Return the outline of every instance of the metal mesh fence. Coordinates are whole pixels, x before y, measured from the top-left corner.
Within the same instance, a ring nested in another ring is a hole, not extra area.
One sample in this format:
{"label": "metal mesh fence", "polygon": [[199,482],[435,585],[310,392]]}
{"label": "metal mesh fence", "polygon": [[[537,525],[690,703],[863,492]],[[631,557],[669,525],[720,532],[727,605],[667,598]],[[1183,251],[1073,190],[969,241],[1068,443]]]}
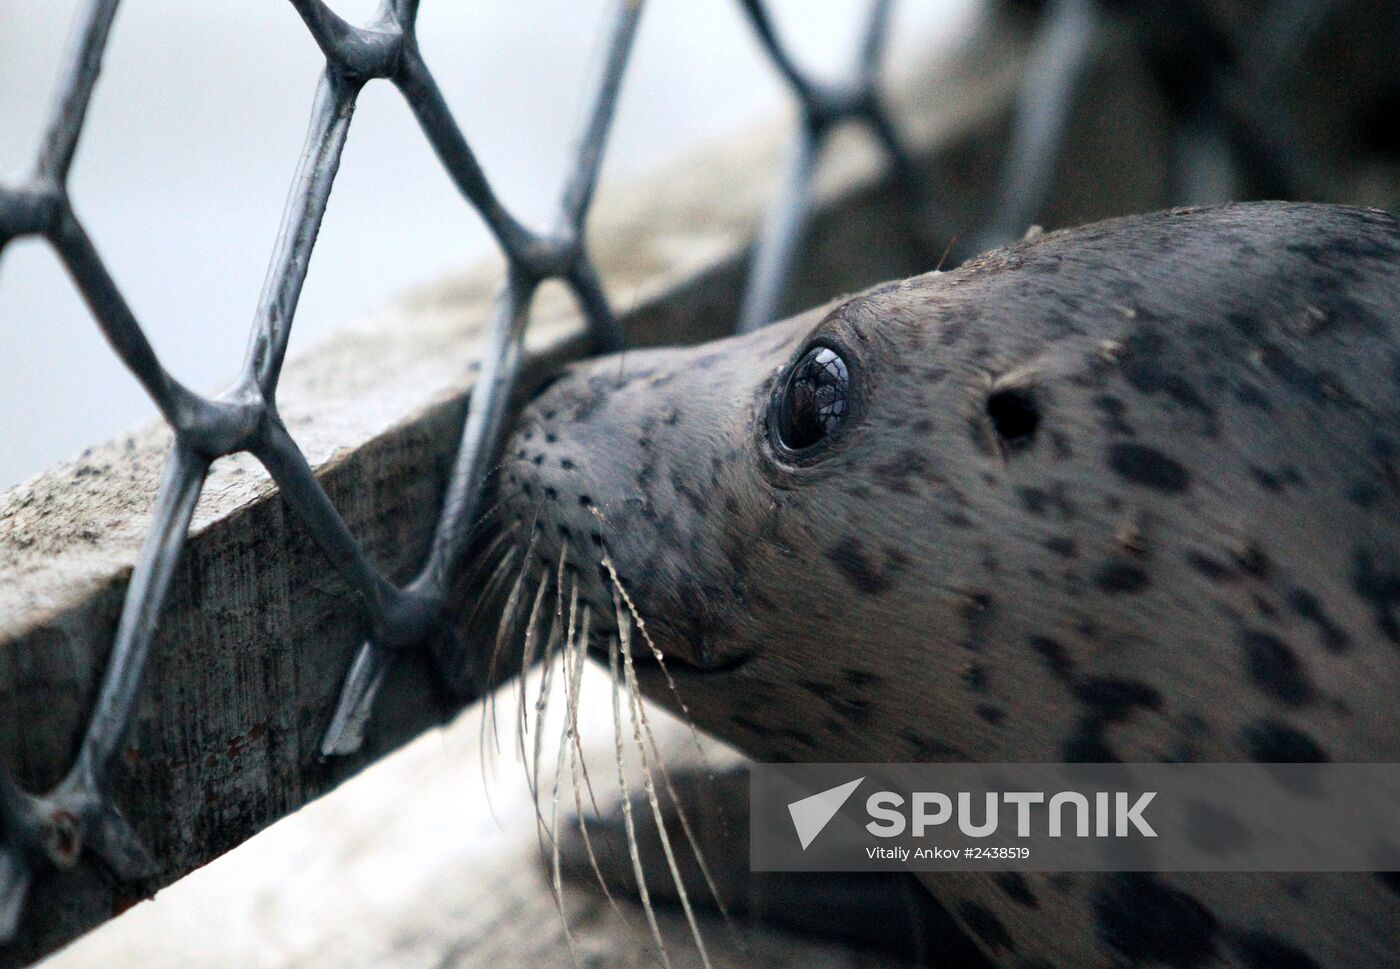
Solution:
{"label": "metal mesh fence", "polygon": [[[86,847],[125,879],[149,873],[154,863],[103,790],[133,709],[155,627],[209,468],[218,458],[247,451],[265,466],[296,515],[362,604],[369,633],[345,681],[341,701],[322,746],[328,756],[358,748],[379,685],[394,653],[423,645],[441,615],[453,572],[462,558],[519,370],[532,299],[540,284],[556,279],[568,286],[584,317],[592,352],[619,350],[623,337],[587,250],[585,225],[642,8],[642,0],[620,0],[611,8],[608,38],[552,226],[541,233],[525,227],[501,201],[449,109],[415,40],[417,0],[386,0],[366,25],[349,24],[321,0],[290,0],[327,59],[240,370],[230,388],[212,398],[190,390],[165,369],[68,200],[67,182],[119,0],[90,0],[79,15],[33,173],[18,186],[0,186],[0,252],[13,238],[43,238],[60,258],[112,348],[154,401],[174,435],[148,534],[129,582],[108,665],[74,764],[59,786],[42,797],[23,791],[0,769],[0,940],[14,934],[35,862],[69,867]],[[276,393],[296,309],[359,95],[365,84],[384,79],[398,88],[463,199],[482,217],[508,264],[487,327],[486,348],[428,554],[415,579],[399,587],[370,563],[278,415]],[[874,0],[853,77],[846,83],[824,87],[806,76],[786,50],[761,0],[741,0],[763,47],[798,99],[803,119],[791,170],[765,227],[743,316],[745,329],[768,321],[780,299],[806,212],[817,153],[834,125],[853,120],[871,128],[911,190],[916,172],[877,90],[891,3]]]}
{"label": "metal mesh fence", "polygon": [[[71,866],[85,847],[105,861],[119,877],[138,877],[152,870],[150,857],[103,791],[134,705],[156,625],[208,470],[218,458],[247,451],[265,466],[291,509],[362,603],[368,634],[349,672],[321,749],[327,756],[356,750],[388,665],[395,653],[422,647],[440,619],[454,572],[463,557],[520,366],[533,295],[549,279],[564,282],[583,313],[592,353],[619,349],[623,338],[586,245],[586,221],[642,9],[642,0],[618,0],[610,11],[609,35],[552,225],[543,233],[530,230],[501,202],[444,99],[415,39],[417,0],[387,0],[365,25],[348,24],[321,0],[290,0],[327,59],[240,370],[230,388],[211,398],[188,389],[164,368],[70,203],[66,184],[119,0],[88,0],[79,16],[33,173],[19,185],[0,187],[0,248],[19,237],[40,237],[58,254],[114,351],[155,402],[174,434],[148,535],[130,579],[108,665],[74,765],[56,789],[42,796],[23,791],[0,769],[0,941],[15,933],[34,865]],[[508,263],[486,330],[487,342],[429,551],[415,579],[398,587],[366,557],[277,413],[277,386],[299,297],[361,89],[381,79],[398,88],[460,195],[483,219]],[[811,205],[811,185],[823,146],[835,127],[849,122],[865,127],[885,153],[893,180],[905,191],[914,225],[922,231],[943,223],[881,94],[880,77],[890,25],[891,0],[872,0],[853,71],[839,83],[819,83],[798,66],[761,0],[739,0],[762,47],[796,99],[801,120],[787,171],[760,233],[737,327],[748,331],[771,320],[781,302]],[[972,237],[979,248],[1021,234],[1045,196],[1075,90],[1104,11],[1094,0],[1058,0],[1048,5],[1010,133],[1005,170],[984,231]],[[1247,88],[1204,80],[1187,100],[1187,113],[1233,144],[1237,155],[1267,160],[1281,180],[1299,181],[1304,164],[1286,144],[1283,115],[1261,116],[1259,99],[1239,95],[1268,89],[1288,63],[1261,56]],[[1278,0],[1275,28],[1258,42],[1266,52],[1296,47],[1326,6]]]}

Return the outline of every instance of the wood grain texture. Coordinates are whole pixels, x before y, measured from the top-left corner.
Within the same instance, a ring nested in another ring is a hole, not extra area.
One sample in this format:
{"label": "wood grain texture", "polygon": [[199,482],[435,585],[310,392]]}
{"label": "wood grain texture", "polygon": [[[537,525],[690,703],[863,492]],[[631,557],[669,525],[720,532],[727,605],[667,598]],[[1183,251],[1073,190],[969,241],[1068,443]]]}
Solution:
{"label": "wood grain texture", "polygon": [[[470,709],[445,729],[422,736],[324,797],[47,960],[44,969],[170,969],[214,965],[254,969],[450,969],[570,966],[569,943],[552,893],[547,859],[541,855],[529,790],[520,764],[505,756],[483,772],[480,766],[481,719]],[[593,883],[567,877],[562,884],[569,927],[582,965],[594,969],[658,967],[644,913],[634,901],[619,896],[620,916]],[[892,969],[896,962],[740,922],[729,928],[718,915],[701,913],[700,928],[715,967],[767,969]],[[580,718],[586,752],[605,811],[617,792],[603,781],[613,773],[609,684],[601,668],[589,668],[583,678]],[[697,969],[702,963],[683,916],[673,905],[658,910],[660,929],[676,969]],[[691,739],[682,724],[656,710],[652,721],[673,770],[695,762]],[[723,763],[723,754],[710,750],[711,763]],[[636,784],[640,764],[628,762]],[[489,784],[491,807],[481,796]]]}
{"label": "wood grain texture", "polygon": [[[326,762],[315,751],[362,629],[354,603],[254,460],[239,455],[214,465],[164,611],[112,796],[154,851],[162,871],[144,884],[120,885],[89,859],[66,873],[44,872],[35,884],[21,938],[0,950],[0,969],[24,965],[229,849],[459,710],[481,693],[479,677],[451,695],[433,680],[424,661],[400,662],[383,694],[363,752]],[[31,790],[45,790],[61,777],[73,755],[102,672],[132,562],[145,532],[168,434],[154,426],[96,448],[0,497],[0,760]],[[436,515],[500,266],[487,266],[418,291],[286,367],[280,398],[284,419],[367,554],[390,578],[405,579],[420,562]],[[781,167],[789,126],[770,124],[706,150],[644,182],[601,192],[590,236],[597,263],[633,345],[692,342],[723,335],[734,317],[748,243]],[[996,140],[1010,103],[1024,44],[1018,30],[998,21],[964,49],[898,82],[895,101],[951,223],[932,230],[945,239],[971,226],[997,168]],[[869,145],[845,138],[827,152],[808,246],[789,294],[789,307],[809,305],[882,279],[932,268],[911,246],[899,205]],[[1066,174],[1050,215],[1055,224],[1156,205],[1162,154],[1151,111],[1119,111],[1135,103],[1133,64],[1113,64],[1111,51],[1097,89],[1061,161]],[[563,294],[545,287],[530,325],[526,386],[578,351],[581,323]]]}

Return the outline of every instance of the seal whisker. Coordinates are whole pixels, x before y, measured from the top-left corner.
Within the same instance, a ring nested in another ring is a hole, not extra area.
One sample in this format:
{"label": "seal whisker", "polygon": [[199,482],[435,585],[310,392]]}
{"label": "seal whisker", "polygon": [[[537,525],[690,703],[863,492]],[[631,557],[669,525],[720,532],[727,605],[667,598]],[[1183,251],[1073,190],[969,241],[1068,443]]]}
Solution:
{"label": "seal whisker", "polygon": [[[527,626],[522,654],[522,672],[519,679],[518,700],[520,719],[517,725],[517,751],[530,793],[533,801],[537,802],[538,794],[530,769],[530,763],[525,744],[525,737],[528,732],[527,693],[527,673],[534,660],[537,650],[541,652],[542,678],[551,659],[549,638],[555,633],[552,627],[545,641],[543,650],[539,650],[542,623],[541,604],[549,585],[547,573],[542,573]],[[537,733],[540,726],[537,722]]]}
{"label": "seal whisker", "polygon": [[[570,658],[576,631],[577,603],[577,590],[575,585],[570,591],[570,603],[566,630],[562,640],[555,650],[564,691],[565,715],[562,734],[558,742],[556,770],[553,795],[556,802],[562,762],[568,742],[571,667]],[[538,768],[544,730],[544,717],[547,711],[547,699],[552,690],[555,662],[552,656],[547,665],[548,688],[542,683],[541,697],[542,701],[537,719],[533,786],[532,791],[536,806],[537,822],[544,825],[542,809],[539,803]],[[555,840],[555,832],[551,827],[549,834],[551,840]]]}
{"label": "seal whisker", "polygon": [[[571,715],[575,721],[573,750],[571,754],[571,770],[575,809],[581,837],[589,863],[596,880],[610,906],[617,915],[627,932],[635,938],[637,934],[636,929],[621,908],[602,871],[588,829],[586,814],[581,795],[581,787],[586,785],[595,816],[602,817],[587,768],[576,723],[576,715],[579,680],[576,676],[574,711]],[[577,669],[581,671],[584,658],[581,650],[576,650]],[[586,629],[589,622],[589,611],[585,607],[584,624]]]}
{"label": "seal whisker", "polygon": [[[515,546],[510,544],[518,528],[517,524],[502,529],[478,552],[474,554],[470,567],[466,569],[460,582],[463,587],[472,588],[481,574],[488,571],[493,578],[503,559],[515,552]],[[460,676],[464,667],[475,658],[469,650],[462,650],[458,655],[444,657],[445,662],[452,664],[445,673],[450,679]],[[468,627],[492,597],[490,578],[477,598],[463,625]]]}
{"label": "seal whisker", "polygon": [[[495,567],[466,623],[469,626],[484,603],[493,599],[499,590],[499,585],[509,573],[519,551],[519,546],[511,545]],[[488,764],[490,759],[486,737],[488,702],[484,699],[481,705],[481,721],[478,732],[479,756],[484,795],[492,818],[497,819],[490,793]],[[490,681],[488,676],[488,689]]]}
{"label": "seal whisker", "polygon": [[[681,694],[666,662],[664,654],[655,644],[646,628],[645,622],[621,581],[617,570],[610,557],[605,550],[601,562],[609,576],[610,580],[628,613],[635,622],[638,630],[663,674],[669,691],[675,700],[687,725],[694,745],[708,778],[713,781],[714,773],[688,706]],[[619,605],[619,623],[622,617],[622,611]]]}
{"label": "seal whisker", "polygon": [[[719,891],[689,817],[678,795],[659,745],[656,741],[641,703],[640,691],[631,663],[627,662],[625,669],[630,673],[629,692],[634,692],[640,715],[640,722],[662,777],[668,796],[676,811],[678,819],[711,896],[730,931],[735,931],[735,925]],[[633,606],[624,611],[622,599],[627,595],[619,584],[613,598],[620,635],[623,639],[624,656],[630,660],[630,615],[636,615]],[[705,760],[704,765],[707,778],[713,782],[714,776],[709,763]],[[697,745],[700,741],[691,723],[692,735]],[[615,581],[617,581],[615,570],[609,569]],[[625,627],[628,631],[624,637],[621,632]]]}
{"label": "seal whisker", "polygon": [[[487,674],[487,683],[491,686],[495,685],[501,658],[506,644],[515,630],[519,611],[520,595],[530,571],[531,557],[537,543],[538,531],[532,524],[530,540],[525,549],[520,571],[504,606]],[[496,697],[494,690],[487,697],[490,713],[491,739],[498,755],[500,752],[499,729],[497,715]]]}
{"label": "seal whisker", "polygon": [[[507,543],[507,539],[513,538],[518,529],[518,524],[505,531],[487,547],[479,559],[479,564],[466,576],[465,584],[470,585],[481,571],[489,566],[492,570],[463,625],[470,626],[480,612],[496,595],[501,577],[509,571],[508,561],[512,561],[519,552],[519,546]],[[498,561],[491,565],[491,558],[503,545],[506,549]]]}
{"label": "seal whisker", "polygon": [[[559,797],[565,759],[573,750],[571,739],[576,733],[577,698],[582,667],[579,640],[587,637],[590,618],[590,611],[584,607],[579,626],[574,626],[578,606],[577,583],[571,583],[569,631],[563,644],[561,657],[566,709],[564,733],[560,740],[556,760],[556,769],[551,795],[551,813],[550,828],[552,843],[552,888],[572,957],[577,964],[576,946],[563,903],[561,849],[559,830]],[[578,791],[575,787],[575,800],[578,801]]]}
{"label": "seal whisker", "polygon": [[553,678],[556,656],[562,654],[562,644],[560,640],[560,626],[557,614],[551,624],[550,632],[545,645],[540,686],[536,701],[536,728],[532,762],[528,772],[529,778],[528,782],[537,817],[537,826],[541,831],[541,851],[544,852],[542,808],[539,803],[539,769],[542,756],[544,725],[553,688]]}
{"label": "seal whisker", "polygon": [[517,746],[522,765],[527,763],[525,744],[525,737],[528,732],[528,718],[526,710],[526,674],[534,662],[543,616],[541,609],[546,594],[549,588],[548,573],[542,572],[526,626],[521,659],[521,673],[518,684],[518,703]]}
{"label": "seal whisker", "polygon": [[495,501],[491,503],[476,515],[472,524],[464,536],[464,540],[468,540],[474,537],[479,530],[490,522],[513,498],[514,494],[503,494]]}
{"label": "seal whisker", "polygon": [[665,824],[656,790],[655,779],[647,744],[643,737],[643,727],[645,723],[647,738],[651,738],[650,726],[642,709],[642,699],[635,672],[630,644],[631,624],[628,616],[622,612],[621,607],[615,600],[619,621],[618,631],[634,739],[642,762],[644,789],[653,815],[669,870],[703,965],[711,969],[711,964],[695,914],[678,867],[670,837]]}
{"label": "seal whisker", "polygon": [[630,858],[640,897],[653,939],[659,948],[660,957],[665,969],[672,969],[668,949],[661,935],[643,871],[636,834],[630,795],[630,787],[627,781],[624,760],[622,720],[620,702],[620,694],[622,679],[619,672],[619,637],[610,637],[609,642],[609,668],[611,676],[612,704],[616,765],[621,797],[621,802]]}
{"label": "seal whisker", "polygon": [[[590,608],[586,603],[582,610],[582,626],[578,639],[571,649],[569,661],[572,665],[571,687],[566,694],[569,698],[568,713],[568,732],[566,736],[571,738],[578,759],[582,766],[582,775],[589,794],[589,799],[595,813],[601,817],[601,814],[583,753],[577,715],[582,673],[590,631],[592,613]],[[571,597],[577,597],[577,580],[571,586]]]}
{"label": "seal whisker", "polygon": [[[565,646],[559,639],[560,628],[556,615],[545,645],[540,686],[536,702],[537,713],[533,761],[527,771],[527,781],[535,811],[537,838],[541,857],[551,857],[558,844],[556,834],[546,822],[539,796],[539,767],[542,755],[545,722],[553,689],[556,658],[562,665],[565,655]],[[551,882],[551,891],[563,922],[566,935],[570,940],[571,955],[573,948],[562,903],[562,894],[554,893]],[[558,774],[556,770],[556,787],[558,782]]]}

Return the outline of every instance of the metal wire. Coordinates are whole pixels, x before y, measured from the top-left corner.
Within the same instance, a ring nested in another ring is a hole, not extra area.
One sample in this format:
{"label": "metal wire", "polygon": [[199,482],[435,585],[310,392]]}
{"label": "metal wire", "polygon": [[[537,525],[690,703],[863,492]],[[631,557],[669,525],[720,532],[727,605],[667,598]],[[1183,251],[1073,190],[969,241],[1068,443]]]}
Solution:
{"label": "metal wire", "polygon": [[737,324],[737,332],[750,332],[776,319],[811,206],[811,185],[822,150],[837,126],[850,122],[866,128],[886,154],[891,170],[909,205],[910,225],[920,232],[941,221],[932,211],[932,198],[881,96],[879,81],[887,44],[892,0],[873,0],[859,48],[853,76],[841,84],[823,85],[802,71],[783,44],[762,0],[739,0],[765,52],[798,101],[801,122],[780,190],[761,227]]}
{"label": "metal wire", "polygon": [[[211,463],[246,450],[265,466],[293,511],[364,608],[368,634],[349,671],[321,749],[329,756],[358,750],[383,676],[396,653],[423,647],[444,613],[445,597],[466,545],[521,364],[522,339],[539,284],[558,279],[573,293],[585,320],[591,353],[621,348],[622,334],[585,245],[585,225],[642,8],[642,0],[617,0],[612,7],[609,37],[553,224],[545,233],[528,230],[498,199],[419,51],[415,31],[417,0],[386,0],[363,27],[347,23],[320,0],[290,0],[326,59],[240,371],[227,391],[209,398],[189,390],[164,368],[69,202],[67,180],[119,0],[87,0],[78,17],[40,150],[30,176],[18,185],[0,185],[0,253],[16,237],[41,237],[58,254],[112,348],[153,400],[174,433],[150,528],[132,573],[107,667],[75,763],[61,784],[43,796],[25,792],[0,768],[0,942],[15,933],[33,871],[41,864],[69,868],[86,848],[123,879],[153,873],[155,864],[104,792],[132,712],[159,615]],[[487,327],[487,344],[426,561],[411,582],[397,587],[368,560],[277,413],[276,392],[297,305],[361,88],[380,79],[398,88],[461,196],[483,219],[508,263]],[[812,182],[824,146],[835,127],[849,121],[867,129],[882,149],[918,229],[944,223],[878,88],[893,0],[873,0],[852,77],[839,84],[822,85],[804,73],[786,49],[762,0],[739,0],[762,48],[797,100],[802,120],[782,186],[763,222],[737,327],[742,332],[768,323],[779,309],[812,205]],[[1013,125],[1009,158],[986,244],[1020,233],[1041,205],[1068,124],[1069,108],[1100,12],[1093,0],[1057,0],[1045,22]],[[1235,144],[1264,142],[1261,154],[1291,175],[1302,166],[1291,152],[1272,149],[1283,122],[1258,116],[1218,84],[1201,95],[1202,109]],[[1307,0],[1277,0],[1276,34],[1298,44],[1320,19],[1299,7]],[[1262,55],[1253,60],[1253,92],[1268,89],[1288,65]]]}
{"label": "metal wire", "polygon": [[[420,53],[415,34],[417,0],[386,0],[362,27],[346,22],[321,0],[290,0],[325,57],[308,128],[256,310],[246,358],[230,388],[213,398],[194,393],[164,368],[70,204],[66,183],[119,0],[89,0],[77,18],[50,121],[31,175],[18,186],[0,186],[0,252],[16,237],[41,237],[56,251],[117,355],[147,391],[174,434],[147,537],[132,574],[104,678],[74,766],[54,791],[40,797],[23,791],[0,769],[0,940],[14,935],[34,865],[71,866],[85,847],[104,859],[120,877],[151,874],[155,864],[103,791],[131,715],[156,627],[210,464],[227,455],[248,451],[266,467],[290,507],[364,607],[369,632],[347,676],[338,707],[321,746],[327,756],[358,750],[379,687],[395,653],[422,646],[443,614],[449,584],[462,556],[519,370],[531,302],[541,282],[559,279],[571,290],[586,321],[591,352],[608,352],[622,346],[622,334],[585,247],[585,225],[642,7],[642,0],[619,0],[612,9],[609,38],[552,227],[541,234],[527,228],[499,201]],[[397,87],[462,197],[480,214],[507,260],[506,277],[487,324],[487,344],[427,559],[413,581],[397,587],[370,563],[277,413],[276,392],[296,309],[361,88],[381,78]],[[770,319],[791,266],[808,205],[808,186],[821,144],[838,121],[857,120],[871,128],[914,198],[920,198],[912,162],[878,96],[877,78],[889,22],[890,0],[874,0],[854,78],[847,86],[824,88],[807,79],[785,51],[760,0],[741,0],[766,52],[801,101],[804,118],[796,162],[756,250],[755,281],[742,318],[750,325]]]}
{"label": "metal wire", "polygon": [[[174,433],[149,531],[130,580],[107,668],[74,765],[56,789],[43,797],[26,793],[0,770],[0,940],[14,935],[35,864],[70,867],[87,847],[123,878],[152,873],[154,862],[103,792],[132,711],[161,609],[210,465],[218,458],[247,450],[265,466],[301,522],[364,605],[369,631],[324,744],[327,754],[356,749],[375,691],[392,652],[421,645],[440,616],[451,575],[461,556],[517,374],[531,300],[540,283],[557,278],[572,291],[586,320],[591,351],[604,353],[621,347],[622,334],[585,249],[583,233],[642,5],[640,0],[620,0],[612,7],[609,42],[553,226],[547,233],[534,233],[516,220],[496,196],[420,53],[415,36],[416,0],[387,0],[364,27],[347,23],[320,0],[291,0],[327,60],[257,308],[245,362],[229,390],[210,398],[187,389],[163,367],[70,204],[66,184],[119,0],[89,0],[79,15],[58,87],[58,97],[30,178],[17,186],[0,186],[0,253],[13,238],[39,236],[57,252],[114,350],[152,398]],[[397,86],[463,198],[481,215],[508,261],[507,277],[488,324],[488,346],[426,562],[412,582],[398,588],[371,564],[278,415],[275,396],[296,309],[361,88],[381,78]]]}

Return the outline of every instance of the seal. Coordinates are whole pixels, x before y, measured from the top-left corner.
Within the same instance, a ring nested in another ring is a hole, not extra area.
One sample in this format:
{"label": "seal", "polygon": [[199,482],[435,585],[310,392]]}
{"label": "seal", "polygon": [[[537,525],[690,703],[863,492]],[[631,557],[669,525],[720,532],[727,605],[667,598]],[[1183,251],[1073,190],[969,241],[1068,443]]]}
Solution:
{"label": "seal", "polygon": [[[498,484],[516,550],[562,604],[567,570],[573,606],[590,612],[593,648],[635,625],[666,663],[635,649],[640,690],[760,761],[1391,761],[1400,752],[1400,291],[1400,221],[1382,211],[1284,202],[1166,211],[1057,232],[982,256],[953,271],[891,282],[741,338],[589,361],[569,368],[530,405],[507,446]],[[937,874],[920,877],[992,959],[1016,965],[1329,966],[1399,965],[1400,878],[1393,874]]]}

